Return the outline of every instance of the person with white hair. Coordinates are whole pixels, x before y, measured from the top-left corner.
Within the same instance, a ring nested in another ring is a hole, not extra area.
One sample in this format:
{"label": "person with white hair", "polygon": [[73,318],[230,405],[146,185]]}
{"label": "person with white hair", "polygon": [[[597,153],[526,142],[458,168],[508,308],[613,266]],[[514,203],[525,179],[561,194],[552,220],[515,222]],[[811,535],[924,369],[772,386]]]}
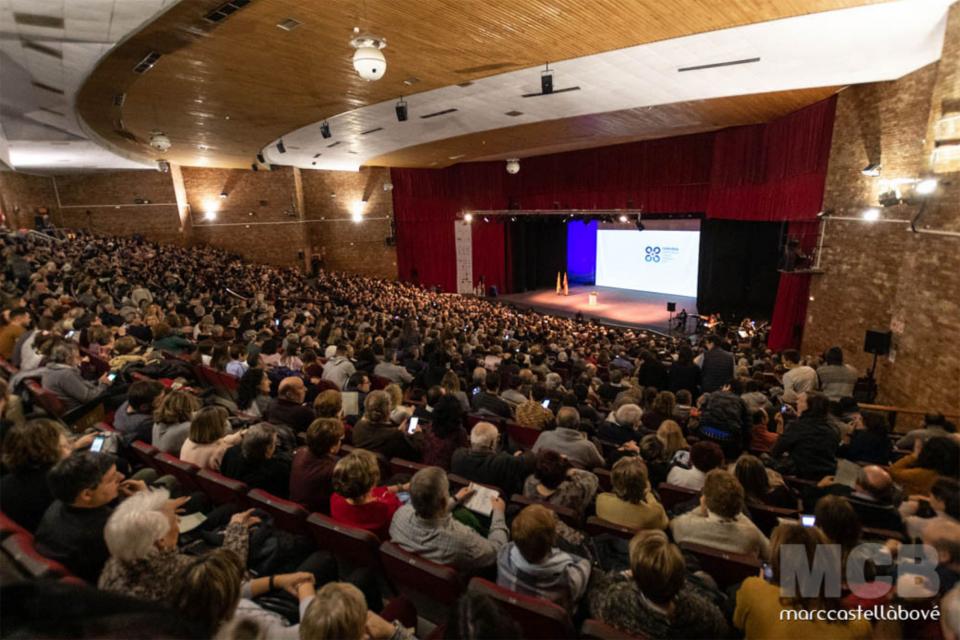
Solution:
{"label": "person with white hair", "polygon": [[514,455],[499,450],[500,433],[496,426],[487,422],[478,422],[470,432],[470,447],[456,450],[451,459],[451,472],[481,484],[493,485],[501,489],[506,496],[521,492],[525,478],[533,471],[536,457],[532,452]]}
{"label": "person with white hair", "polygon": [[624,444],[631,441],[638,441],[644,434],[638,431],[642,421],[643,411],[637,404],[628,403],[619,407],[614,414],[614,421],[607,420],[603,422],[597,432],[600,439],[620,444]]}
{"label": "person with white hair", "polygon": [[[168,491],[161,489],[136,493],[120,503],[111,515],[104,529],[104,536],[110,556],[99,578],[98,586],[101,590],[115,592],[151,601],[168,602],[175,589],[179,572],[196,558],[178,552],[179,527],[176,512],[188,498],[170,499]],[[225,532],[223,547],[234,551],[242,558],[247,558],[248,529],[260,520],[249,510],[232,516]]]}

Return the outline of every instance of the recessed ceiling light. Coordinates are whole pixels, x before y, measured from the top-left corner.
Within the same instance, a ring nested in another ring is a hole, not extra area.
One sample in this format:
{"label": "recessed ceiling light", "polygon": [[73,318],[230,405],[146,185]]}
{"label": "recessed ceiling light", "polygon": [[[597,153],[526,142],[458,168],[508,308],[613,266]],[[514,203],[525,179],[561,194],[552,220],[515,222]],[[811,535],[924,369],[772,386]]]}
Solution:
{"label": "recessed ceiling light", "polygon": [[504,116],[505,115],[512,117],[516,117],[524,114],[523,113],[523,112],[516,110],[510,110],[512,111],[505,112]]}
{"label": "recessed ceiling light", "polygon": [[454,160],[459,159],[465,157],[466,154],[457,154],[459,155],[455,155],[449,156],[450,161],[451,160]]}
{"label": "recessed ceiling light", "polygon": [[285,31],[291,31],[301,26],[301,22],[293,18],[288,18],[275,25],[279,28]]}
{"label": "recessed ceiling light", "polygon": [[415,77],[410,77],[402,81],[405,85],[410,86],[420,82],[420,79]]}

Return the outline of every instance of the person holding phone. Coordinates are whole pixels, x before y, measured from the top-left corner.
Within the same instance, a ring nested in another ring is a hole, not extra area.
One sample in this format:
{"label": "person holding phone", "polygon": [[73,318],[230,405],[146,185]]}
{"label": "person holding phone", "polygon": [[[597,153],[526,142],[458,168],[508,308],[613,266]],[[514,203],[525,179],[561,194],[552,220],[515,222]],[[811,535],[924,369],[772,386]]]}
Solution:
{"label": "person holding phone", "polygon": [[543,431],[553,425],[555,417],[549,406],[546,387],[543,383],[537,382],[532,386],[529,399],[517,407],[516,414],[516,422],[522,426]]}

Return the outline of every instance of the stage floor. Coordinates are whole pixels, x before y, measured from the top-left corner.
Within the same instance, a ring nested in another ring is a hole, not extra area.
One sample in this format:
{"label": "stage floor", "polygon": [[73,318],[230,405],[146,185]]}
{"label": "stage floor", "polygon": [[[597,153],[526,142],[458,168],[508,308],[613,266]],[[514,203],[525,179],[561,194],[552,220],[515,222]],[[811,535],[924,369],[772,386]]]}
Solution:
{"label": "stage floor", "polygon": [[[676,302],[678,314],[684,308],[689,316],[697,313],[696,298],[612,288],[588,286],[570,287],[568,296],[557,295],[554,289],[504,295],[499,298],[518,306],[530,308],[547,314],[572,317],[580,312],[586,317],[617,325],[643,328],[667,334],[670,314],[665,308],[668,301]],[[597,306],[593,307],[588,306],[589,293],[598,292]]]}

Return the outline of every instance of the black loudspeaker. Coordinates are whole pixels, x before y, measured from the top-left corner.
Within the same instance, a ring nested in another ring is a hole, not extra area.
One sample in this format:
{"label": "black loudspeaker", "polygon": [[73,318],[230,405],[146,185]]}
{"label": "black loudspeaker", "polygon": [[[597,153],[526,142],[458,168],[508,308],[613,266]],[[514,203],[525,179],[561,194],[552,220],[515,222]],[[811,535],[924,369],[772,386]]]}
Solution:
{"label": "black loudspeaker", "polygon": [[542,94],[547,95],[552,94],[553,90],[553,80],[551,72],[541,72],[541,84]]}
{"label": "black loudspeaker", "polygon": [[674,302],[667,302],[667,306],[666,308],[668,312],[675,312],[676,310],[676,303]]}
{"label": "black loudspeaker", "polygon": [[867,330],[865,336],[865,340],[863,349],[865,353],[869,353],[879,355],[887,355],[890,351],[892,332],[888,331],[881,331]]}

